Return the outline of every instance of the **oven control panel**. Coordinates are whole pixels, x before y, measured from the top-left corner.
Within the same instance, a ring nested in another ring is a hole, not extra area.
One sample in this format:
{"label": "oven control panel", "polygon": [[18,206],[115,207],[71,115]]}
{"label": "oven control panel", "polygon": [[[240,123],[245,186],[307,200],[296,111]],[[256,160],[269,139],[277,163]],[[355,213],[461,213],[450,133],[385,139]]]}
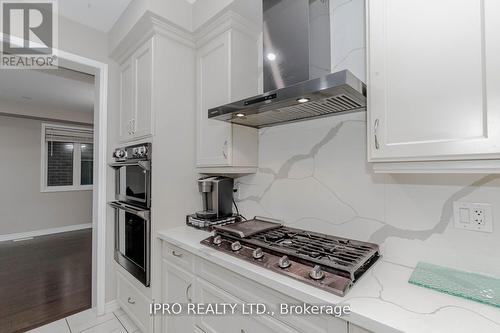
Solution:
{"label": "oven control panel", "polygon": [[149,160],[151,153],[151,143],[144,143],[146,144],[141,144],[120,148],[118,148],[114,151],[113,156],[117,161],[122,161],[139,159],[144,160]]}

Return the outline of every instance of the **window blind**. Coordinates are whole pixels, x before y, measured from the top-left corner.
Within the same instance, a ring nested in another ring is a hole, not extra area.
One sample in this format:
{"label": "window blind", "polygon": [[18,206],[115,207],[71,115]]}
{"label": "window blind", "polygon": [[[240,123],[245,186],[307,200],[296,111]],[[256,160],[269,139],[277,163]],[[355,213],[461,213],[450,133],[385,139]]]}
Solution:
{"label": "window blind", "polygon": [[89,143],[93,143],[93,128],[76,128],[53,126],[45,126],[45,140],[49,142],[51,141],[56,142],[68,142]]}

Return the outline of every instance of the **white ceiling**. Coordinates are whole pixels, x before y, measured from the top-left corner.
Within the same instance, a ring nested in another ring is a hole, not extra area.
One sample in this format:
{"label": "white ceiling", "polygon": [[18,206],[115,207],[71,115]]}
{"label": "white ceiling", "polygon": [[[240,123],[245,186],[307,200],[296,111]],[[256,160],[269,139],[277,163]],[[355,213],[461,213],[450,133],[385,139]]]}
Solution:
{"label": "white ceiling", "polygon": [[59,15],[63,16],[82,24],[107,33],[112,27],[116,21],[126,8],[131,1],[132,0],[63,0],[58,1],[59,11]]}
{"label": "white ceiling", "polygon": [[[59,14],[70,19],[82,24],[104,32],[108,32],[132,0],[62,0],[58,2],[59,10]],[[184,0],[191,4],[195,3],[198,0]],[[169,0],[160,0],[164,2]],[[133,0],[137,2],[141,0]]]}
{"label": "white ceiling", "polygon": [[65,69],[31,70],[14,70],[2,69],[0,75],[0,99],[60,110],[86,112],[93,112],[94,96],[94,77],[86,74]]}

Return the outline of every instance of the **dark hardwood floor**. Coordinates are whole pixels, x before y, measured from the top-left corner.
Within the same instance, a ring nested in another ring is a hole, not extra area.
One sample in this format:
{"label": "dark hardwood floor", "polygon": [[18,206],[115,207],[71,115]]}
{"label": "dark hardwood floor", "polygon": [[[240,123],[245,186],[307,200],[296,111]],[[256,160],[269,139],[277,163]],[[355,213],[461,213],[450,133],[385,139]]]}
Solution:
{"label": "dark hardwood floor", "polygon": [[0,242],[0,333],[23,332],[78,312],[91,307],[92,249],[91,229],[76,231],[38,237],[32,240],[13,242]]}

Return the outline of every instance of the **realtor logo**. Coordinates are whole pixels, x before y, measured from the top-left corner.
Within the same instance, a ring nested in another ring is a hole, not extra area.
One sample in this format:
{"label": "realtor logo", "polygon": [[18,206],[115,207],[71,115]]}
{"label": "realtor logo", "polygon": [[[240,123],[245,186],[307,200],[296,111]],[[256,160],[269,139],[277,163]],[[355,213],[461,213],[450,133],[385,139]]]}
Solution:
{"label": "realtor logo", "polygon": [[2,31],[3,35],[1,67],[14,68],[50,68],[57,67],[54,51],[57,47],[57,2],[54,0],[47,0],[43,1],[37,0],[30,1],[14,0],[3,0],[1,4]]}

